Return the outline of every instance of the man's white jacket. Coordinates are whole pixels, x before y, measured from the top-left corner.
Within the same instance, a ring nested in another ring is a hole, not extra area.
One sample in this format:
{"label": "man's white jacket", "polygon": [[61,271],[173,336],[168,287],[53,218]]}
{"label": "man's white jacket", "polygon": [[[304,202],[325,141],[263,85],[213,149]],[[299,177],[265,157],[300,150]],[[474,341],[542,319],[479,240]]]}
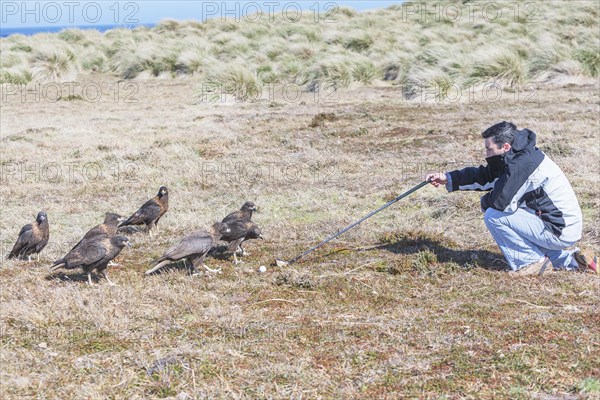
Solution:
{"label": "man's white jacket", "polygon": [[546,155],[536,147],[536,133],[524,128],[516,136],[510,151],[505,154],[502,161],[497,165],[491,163],[485,166],[463,168],[447,173],[448,180],[447,191],[464,190],[479,190],[490,191],[480,198],[483,211],[490,208],[513,214],[518,208],[528,208],[542,219],[546,228],[563,241],[573,243],[581,239],[582,223],[582,214],[575,194],[567,178],[558,166]]}

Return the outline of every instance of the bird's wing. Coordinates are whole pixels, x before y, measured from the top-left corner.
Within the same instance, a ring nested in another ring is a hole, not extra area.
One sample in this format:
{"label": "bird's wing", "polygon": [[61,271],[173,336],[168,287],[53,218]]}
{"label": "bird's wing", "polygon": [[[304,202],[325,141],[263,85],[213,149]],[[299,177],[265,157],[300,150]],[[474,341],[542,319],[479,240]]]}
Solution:
{"label": "bird's wing", "polygon": [[237,220],[241,220],[243,219],[243,215],[242,211],[238,210],[236,211],[235,211],[226,216],[222,221],[223,223],[227,223],[228,224]]}
{"label": "bird's wing", "polygon": [[70,269],[93,264],[103,259],[107,253],[107,248],[106,243],[102,240],[83,240],[80,245],[64,257],[66,264],[66,268]]}
{"label": "bird's wing", "polygon": [[102,269],[106,268],[106,264],[107,264],[112,260],[118,256],[122,249],[122,247],[120,247],[116,246],[109,242],[107,247],[106,252],[104,255],[97,263],[94,267],[98,268],[99,270]]}
{"label": "bird's wing", "polygon": [[165,259],[177,260],[194,254],[202,254],[208,251],[213,245],[213,238],[208,232],[202,231],[197,231],[183,238],[180,243],[177,244],[166,251],[162,258]]}
{"label": "bird's wing", "polygon": [[148,201],[133,214],[125,221],[119,225],[121,226],[142,224],[147,221],[151,221],[155,220],[160,216],[161,208],[154,198]]}
{"label": "bird's wing", "polygon": [[83,241],[98,241],[103,239],[107,237],[106,233],[103,227],[103,223],[92,228],[84,235],[80,241],[73,246],[69,252],[69,254],[73,252],[82,245]]}
{"label": "bird's wing", "polygon": [[82,240],[93,240],[102,238],[106,236],[106,228],[104,224],[100,224],[87,231]]}
{"label": "bird's wing", "polygon": [[33,228],[32,224],[28,224],[23,226],[20,231],[16,242],[10,254],[17,256],[25,247],[29,246],[33,238]]}
{"label": "bird's wing", "polygon": [[248,228],[246,222],[242,220],[236,219],[226,223],[229,228],[230,228],[230,232],[225,234],[221,236],[221,240],[229,242],[245,237],[248,232]]}
{"label": "bird's wing", "polygon": [[101,260],[106,256],[108,252],[108,248],[106,240],[94,240],[92,241],[88,241],[83,244],[81,248],[80,253],[85,264],[91,264],[97,262]]}

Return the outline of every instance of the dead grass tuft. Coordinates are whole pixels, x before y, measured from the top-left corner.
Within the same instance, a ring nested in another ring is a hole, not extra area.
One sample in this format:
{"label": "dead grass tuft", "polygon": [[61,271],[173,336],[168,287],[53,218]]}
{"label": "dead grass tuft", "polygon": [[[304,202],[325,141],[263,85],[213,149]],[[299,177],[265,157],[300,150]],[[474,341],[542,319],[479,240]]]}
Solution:
{"label": "dead grass tuft", "polygon": [[315,116],[314,116],[309,125],[310,128],[322,127],[325,126],[325,122],[332,122],[337,120],[339,118],[333,113],[320,113]]}

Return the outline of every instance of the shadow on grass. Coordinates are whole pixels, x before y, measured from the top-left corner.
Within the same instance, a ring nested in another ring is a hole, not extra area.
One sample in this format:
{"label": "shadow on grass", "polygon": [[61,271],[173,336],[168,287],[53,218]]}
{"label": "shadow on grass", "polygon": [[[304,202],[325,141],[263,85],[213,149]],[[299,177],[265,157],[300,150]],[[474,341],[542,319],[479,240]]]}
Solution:
{"label": "shadow on grass", "polygon": [[[163,266],[159,269],[148,275],[148,276],[161,275],[167,273],[175,271],[183,271],[188,275],[192,275],[193,271],[192,265],[188,262],[183,260],[179,260],[167,264]],[[148,269],[152,268],[154,265],[148,267]]]}
{"label": "shadow on grass", "polygon": [[213,248],[209,251],[208,256],[215,259],[223,261],[229,261],[233,263],[233,252],[228,250],[228,246],[226,245],[220,245]]}
{"label": "shadow on grass", "polygon": [[[82,272],[76,273],[55,272],[48,274],[44,279],[48,281],[57,280],[64,282],[77,282],[88,283],[88,275]],[[92,273],[91,277],[93,283],[98,283],[105,280],[103,276],[93,273]]]}
{"label": "shadow on grass", "polygon": [[460,249],[458,244],[449,239],[442,236],[436,237],[429,233],[417,231],[405,233],[388,235],[380,240],[384,243],[369,248],[374,249],[383,250],[400,255],[408,255],[417,254],[423,251],[429,251],[435,254],[439,262],[444,263],[448,263],[452,262],[466,268],[475,267],[496,271],[503,271],[508,269],[502,254],[486,250]]}
{"label": "shadow on grass", "polygon": [[118,231],[119,234],[124,234],[131,235],[141,233],[149,235],[146,229],[137,227],[135,226],[126,226],[122,227],[119,227],[117,231]]}

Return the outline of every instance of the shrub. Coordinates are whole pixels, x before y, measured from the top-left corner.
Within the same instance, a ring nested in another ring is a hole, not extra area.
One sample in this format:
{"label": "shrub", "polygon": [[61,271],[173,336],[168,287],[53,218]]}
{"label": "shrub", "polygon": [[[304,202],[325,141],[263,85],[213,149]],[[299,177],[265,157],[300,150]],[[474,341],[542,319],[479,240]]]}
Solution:
{"label": "shrub", "polygon": [[575,52],[575,58],[582,66],[582,68],[586,75],[594,78],[599,76],[600,66],[600,51],[596,50],[589,49],[582,49]]}
{"label": "shrub", "polygon": [[[261,94],[261,89],[260,82],[256,73],[252,71],[245,65],[230,65],[223,67],[220,65],[214,65],[206,75],[204,83],[205,88],[212,88],[217,91],[208,99],[211,101],[217,101],[220,97],[221,93],[234,95],[235,99],[241,101],[256,98]],[[203,96],[207,93],[202,93],[199,95]]]}
{"label": "shrub", "polygon": [[509,86],[514,86],[525,81],[526,77],[526,70],[522,60],[517,54],[510,52],[500,52],[486,60],[476,63],[470,76],[479,80],[484,80],[490,78],[505,81]]}
{"label": "shrub", "polygon": [[38,50],[33,56],[31,60],[32,71],[33,79],[43,81],[55,81],[68,80],[76,70],[75,61],[75,56],[73,52],[69,50],[65,50],[58,48],[54,48],[47,50]]}
{"label": "shrub", "polygon": [[368,61],[358,63],[353,67],[352,71],[352,75],[355,81],[359,82],[365,85],[369,84],[378,76],[378,71],[374,64]]}

